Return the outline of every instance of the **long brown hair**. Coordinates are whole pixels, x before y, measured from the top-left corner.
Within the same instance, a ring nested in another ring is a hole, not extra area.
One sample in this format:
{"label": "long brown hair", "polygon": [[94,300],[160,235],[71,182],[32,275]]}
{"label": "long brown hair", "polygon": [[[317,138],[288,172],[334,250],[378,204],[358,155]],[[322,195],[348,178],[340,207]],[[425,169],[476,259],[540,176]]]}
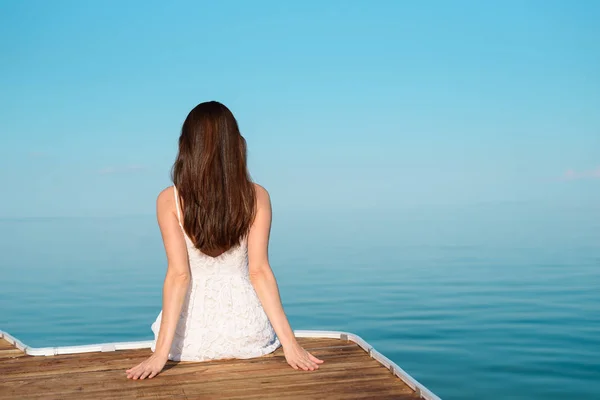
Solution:
{"label": "long brown hair", "polygon": [[181,131],[178,154],[172,170],[172,179],[178,191],[182,207],[182,223],[185,231],[198,250],[210,255],[222,253],[237,245],[248,232],[254,218],[256,197],[254,187],[248,172],[246,163],[247,155],[246,141],[241,134],[236,120],[229,108],[218,102],[212,101],[199,104],[188,114]]}

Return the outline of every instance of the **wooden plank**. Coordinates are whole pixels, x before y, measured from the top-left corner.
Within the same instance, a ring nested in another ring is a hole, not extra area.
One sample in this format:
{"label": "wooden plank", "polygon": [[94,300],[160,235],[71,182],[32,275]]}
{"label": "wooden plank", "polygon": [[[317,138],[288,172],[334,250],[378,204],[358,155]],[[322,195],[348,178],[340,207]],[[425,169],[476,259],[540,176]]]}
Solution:
{"label": "wooden plank", "polygon": [[13,345],[8,342],[4,339],[0,338],[0,359],[4,359],[11,358],[21,357],[25,355],[22,351],[18,349]]}
{"label": "wooden plank", "polygon": [[346,340],[335,339],[329,338],[297,338],[298,343],[308,350],[315,348],[324,347],[329,347],[343,345],[352,344],[356,344]]}
{"label": "wooden plank", "polygon": [[[124,364],[122,360],[116,359],[101,363],[88,363],[72,368],[62,365],[47,365],[42,368],[23,368],[17,365],[11,369],[7,369],[2,375],[2,380],[6,382],[13,380],[25,380],[31,378],[47,378],[64,375],[65,373],[76,374],[89,372],[120,371],[124,374],[127,369],[135,365],[130,363]],[[189,364],[179,363],[169,363],[162,374],[171,376],[190,373],[200,373],[206,370],[217,371],[232,374],[239,372],[244,372],[249,369],[260,371],[278,370],[280,374],[293,374],[298,373],[291,368],[284,368],[287,364],[284,358],[280,357],[257,363],[244,362],[238,363],[227,363],[211,365],[204,365],[204,363]],[[369,358],[365,360],[364,355],[346,353],[323,357],[327,362],[327,368],[333,368],[339,366],[358,364],[369,365],[380,365],[377,361]],[[142,361],[145,357],[138,359]]]}
{"label": "wooden plank", "polygon": [[216,399],[225,397],[235,399],[264,399],[297,398],[322,399],[417,398],[412,390],[353,342],[336,339],[325,339],[299,338],[300,343],[317,357],[323,358],[325,362],[317,372],[295,371],[287,365],[281,348],[267,356],[245,360],[234,359],[205,362],[169,362],[162,373],[154,379],[133,381],[126,379],[125,370],[148,357],[151,353],[149,349],[75,354],[44,357],[26,357],[0,360],[0,399],[30,398],[35,399],[158,399]]}
{"label": "wooden plank", "polygon": [[[148,349],[100,353],[92,353],[72,355],[65,355],[42,357],[30,357],[17,361],[8,361],[0,364],[0,375],[7,377],[15,375],[28,374],[40,376],[47,374],[62,373],[66,369],[72,372],[83,370],[90,371],[112,369],[129,369],[152,354]],[[224,366],[235,364],[246,366],[250,364],[261,364],[268,363],[274,360],[279,363],[284,360],[283,351],[278,350],[272,354],[263,357],[247,360],[229,360],[209,361],[200,363],[186,362],[177,363],[169,361],[169,365],[179,365],[183,368],[207,368],[215,366]],[[330,358],[335,357],[344,357],[356,354],[363,355],[364,351],[355,344],[315,349],[311,351],[318,357]]]}
{"label": "wooden plank", "polygon": [[19,350],[17,349],[13,349],[15,350],[6,350],[0,351],[0,359],[15,358],[25,356],[25,354]]}
{"label": "wooden plank", "polygon": [[2,338],[0,338],[0,351],[5,350],[10,350],[15,349],[15,346],[9,343],[9,342]]}
{"label": "wooden plank", "polygon": [[[266,360],[261,363],[224,363],[220,365],[203,365],[203,363],[187,364],[169,363],[161,375],[174,377],[178,375],[201,374],[208,375],[223,374],[230,380],[238,374],[249,376],[255,373],[270,373],[280,375],[293,375],[299,373],[288,366],[284,358],[274,358],[270,361]],[[25,381],[29,379],[46,379],[62,376],[67,373],[71,375],[98,372],[115,371],[125,376],[125,371],[131,364],[124,366],[120,360],[114,360],[110,363],[98,364],[90,364],[86,367],[75,369],[69,369],[62,366],[58,368],[22,369],[14,371],[9,370],[2,377],[2,382]],[[330,370],[336,369],[359,368],[363,366],[380,366],[378,362],[363,355],[339,355],[331,357],[325,357],[327,366],[321,367]],[[218,375],[214,379],[219,379]]]}
{"label": "wooden plank", "polygon": [[[122,374],[114,371],[107,371],[84,374],[69,374],[67,385],[64,381],[64,377],[39,380],[19,381],[2,389],[14,396],[25,396],[29,398],[45,398],[60,386],[60,397],[64,399],[79,398],[84,394],[99,398],[109,398],[111,394],[118,393],[121,398],[135,397],[140,387],[146,390],[150,388],[160,395],[165,387],[176,387],[183,388],[186,395],[197,396],[224,394],[231,395],[272,393],[274,395],[295,391],[300,394],[337,393],[346,393],[358,390],[369,390],[377,387],[403,395],[411,393],[402,386],[384,368],[376,367],[360,368],[360,373],[351,373],[347,370],[329,371],[323,369],[315,373],[296,372],[296,374],[288,375],[284,379],[280,376],[269,373],[252,374],[248,371],[248,376],[237,376],[228,378],[228,374],[220,373],[209,375],[197,372],[174,377],[139,381],[127,381]],[[213,379],[217,376],[221,379]]]}

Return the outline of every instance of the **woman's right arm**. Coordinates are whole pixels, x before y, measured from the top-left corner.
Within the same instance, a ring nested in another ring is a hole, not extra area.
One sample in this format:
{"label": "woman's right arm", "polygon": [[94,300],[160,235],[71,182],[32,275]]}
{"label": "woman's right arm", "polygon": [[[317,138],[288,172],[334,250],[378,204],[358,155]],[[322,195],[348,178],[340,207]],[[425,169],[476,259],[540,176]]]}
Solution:
{"label": "woman's right arm", "polygon": [[268,247],[271,223],[271,207],[269,193],[261,186],[256,185],[257,212],[248,237],[248,254],[250,278],[264,310],[270,321],[282,345],[287,362],[295,369],[312,370],[318,369],[323,362],[300,346],[293,333],[283,308],[276,280],[269,263],[268,254]]}

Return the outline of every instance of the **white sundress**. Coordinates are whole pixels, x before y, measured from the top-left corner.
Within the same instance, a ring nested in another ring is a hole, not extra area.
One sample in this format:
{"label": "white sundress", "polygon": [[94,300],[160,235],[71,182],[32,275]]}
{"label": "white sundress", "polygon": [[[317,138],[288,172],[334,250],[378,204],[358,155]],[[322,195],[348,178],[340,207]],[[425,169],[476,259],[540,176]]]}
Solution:
{"label": "white sundress", "polygon": [[[249,278],[247,238],[243,239],[239,245],[216,257],[209,256],[196,249],[184,230],[181,221],[177,190],[173,186],[179,223],[185,237],[191,273],[190,287],[187,291],[169,355],[169,360],[180,361],[202,361],[232,358],[249,358],[258,357],[274,351],[281,345],[266,315]],[[151,328],[156,338],[151,348],[154,352],[160,328],[162,314],[162,310]]]}

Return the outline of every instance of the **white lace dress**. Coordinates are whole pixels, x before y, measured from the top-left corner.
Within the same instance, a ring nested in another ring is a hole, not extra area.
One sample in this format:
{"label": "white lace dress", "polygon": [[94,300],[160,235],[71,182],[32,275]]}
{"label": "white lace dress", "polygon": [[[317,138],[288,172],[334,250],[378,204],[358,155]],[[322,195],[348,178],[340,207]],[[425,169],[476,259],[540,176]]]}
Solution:
{"label": "white lace dress", "polygon": [[[206,255],[195,248],[192,242],[184,231],[184,235],[187,246],[191,276],[190,286],[186,295],[168,359],[176,361],[201,361],[231,358],[249,358],[258,357],[272,352],[280,346],[279,342],[250,281],[248,267],[247,242],[245,238],[239,245],[216,257]],[[156,341],[160,329],[162,310],[151,328],[154,333]],[[181,224],[177,192],[174,187],[178,217]],[[155,342],[151,350],[155,350]]]}

